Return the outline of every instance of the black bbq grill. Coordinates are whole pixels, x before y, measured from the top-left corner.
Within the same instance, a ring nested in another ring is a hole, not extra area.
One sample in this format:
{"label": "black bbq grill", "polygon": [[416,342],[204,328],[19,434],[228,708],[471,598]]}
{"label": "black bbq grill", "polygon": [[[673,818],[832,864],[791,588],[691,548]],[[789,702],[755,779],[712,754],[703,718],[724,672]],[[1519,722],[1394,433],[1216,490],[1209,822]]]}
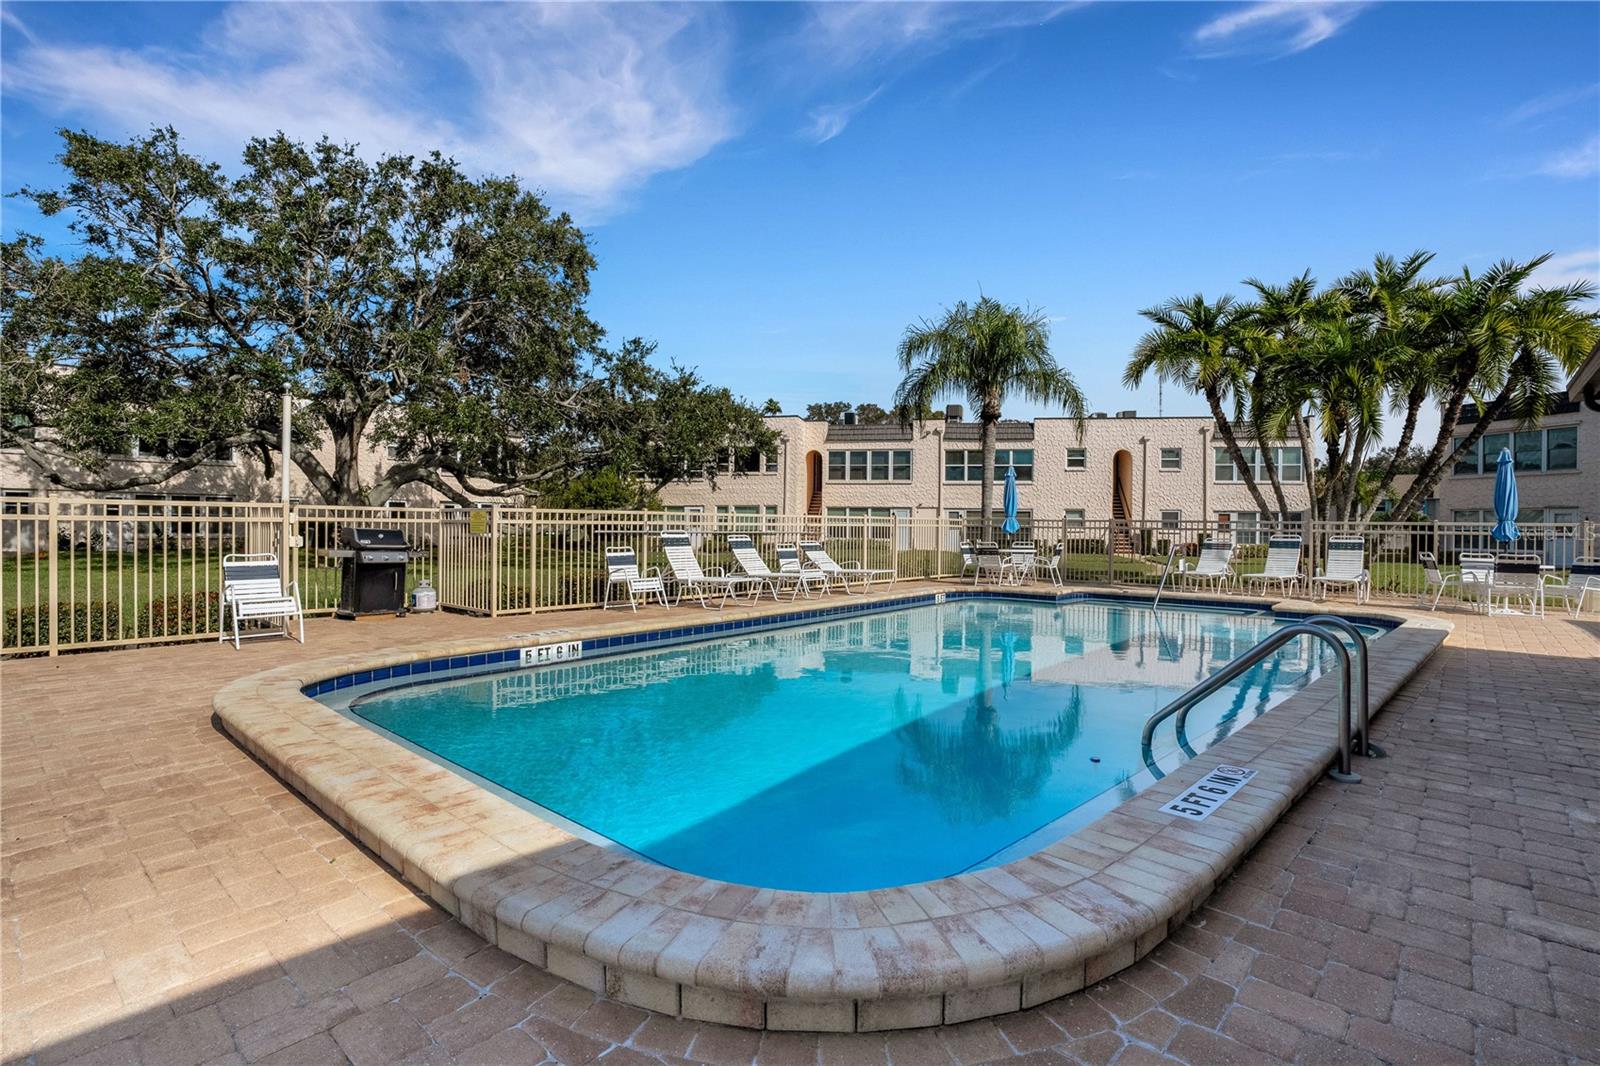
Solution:
{"label": "black bbq grill", "polygon": [[333,553],[342,558],[340,602],[336,614],[343,618],[390,613],[401,616],[406,608],[406,572],[411,552],[403,531],[391,529],[345,527],[341,533],[341,550]]}

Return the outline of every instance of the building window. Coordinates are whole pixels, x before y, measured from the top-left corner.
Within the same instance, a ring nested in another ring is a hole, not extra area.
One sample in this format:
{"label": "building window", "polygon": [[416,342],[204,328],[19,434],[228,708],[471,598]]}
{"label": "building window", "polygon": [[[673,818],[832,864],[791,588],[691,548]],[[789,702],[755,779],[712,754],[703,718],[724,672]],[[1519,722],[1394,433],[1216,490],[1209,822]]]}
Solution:
{"label": "building window", "polygon": [[761,472],[764,464],[761,453],[755,449],[738,449],[733,452],[733,474],[752,474]]}
{"label": "building window", "polygon": [[1069,470],[1086,469],[1087,463],[1087,450],[1083,448],[1068,448],[1066,452],[1065,468]]}
{"label": "building window", "polygon": [[907,450],[829,451],[829,481],[911,481],[911,453]]}
{"label": "building window", "polygon": [[[1304,480],[1303,455],[1300,446],[1272,448],[1273,457],[1277,467],[1279,480],[1284,483],[1298,483]],[[1243,483],[1243,474],[1235,466],[1225,447],[1214,448],[1214,481],[1221,483]],[[1255,447],[1241,447],[1240,451],[1246,463],[1250,464],[1252,475],[1259,484],[1268,481],[1265,461],[1259,449]]]}
{"label": "building window", "polygon": [[1288,514],[1284,523],[1280,526],[1276,514],[1246,512],[1218,512],[1217,519],[1220,533],[1225,537],[1231,533],[1234,542],[1241,545],[1265,543],[1270,536],[1281,529],[1295,530],[1303,527],[1304,512],[1292,512]]}
{"label": "building window", "polygon": [[1160,469],[1164,471],[1176,471],[1182,469],[1182,449],[1178,447],[1162,447],[1160,451]]}
{"label": "building window", "polygon": [[779,472],[779,461],[777,455],[768,455],[764,457],[764,472],[770,474],[774,474]]}
{"label": "building window", "polygon": [[[1460,456],[1454,466],[1453,474],[1466,476],[1495,473],[1500,450],[1510,447],[1516,472],[1539,472],[1577,469],[1577,426],[1552,428],[1486,434],[1470,449]],[[1452,445],[1458,449],[1465,438],[1455,438]]]}
{"label": "building window", "polygon": [[1068,528],[1084,528],[1085,524],[1085,510],[1081,509],[1069,509],[1064,512],[1064,525]]}
{"label": "building window", "polygon": [[1176,530],[1180,528],[1181,524],[1181,511],[1177,510],[1164,510],[1160,512],[1160,518],[1161,528],[1165,530]]}
{"label": "building window", "polygon": [[[982,482],[982,449],[951,449],[945,451],[945,479],[950,482]],[[1034,454],[1032,449],[997,449],[995,455],[995,466],[994,477],[996,481],[1003,480],[1008,467],[1015,466],[1017,482],[1032,482]]]}

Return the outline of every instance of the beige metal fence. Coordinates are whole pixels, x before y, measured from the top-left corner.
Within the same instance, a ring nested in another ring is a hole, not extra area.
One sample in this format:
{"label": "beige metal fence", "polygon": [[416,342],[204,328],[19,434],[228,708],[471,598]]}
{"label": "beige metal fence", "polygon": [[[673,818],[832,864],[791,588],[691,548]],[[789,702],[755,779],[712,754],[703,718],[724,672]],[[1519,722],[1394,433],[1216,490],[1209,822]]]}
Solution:
{"label": "beige metal fence", "polygon": [[[1010,536],[957,519],[807,515],[698,515],[655,511],[605,512],[510,508],[389,508],[8,496],[0,513],[0,652],[33,653],[214,638],[220,628],[221,560],[229,553],[271,551],[285,558],[308,614],[329,614],[339,603],[341,529],[351,525],[401,530],[413,550],[406,593],[427,580],[445,608],[488,616],[598,606],[605,596],[604,548],[631,545],[644,568],[669,569],[659,541],[665,530],[686,530],[703,568],[739,572],[727,536],[745,533],[774,570],[778,546],[819,539],[838,562],[894,571],[901,578],[974,579],[961,554],[963,541],[1033,542],[1041,556],[1057,558],[1063,583],[1151,587],[1160,583],[1170,555],[1191,567],[1204,543],[1221,538],[1238,544],[1234,570],[1245,575],[1264,566],[1269,536],[1278,531],[1302,536],[1301,571],[1308,579],[1323,565],[1330,536],[1363,538],[1375,602],[1414,602],[1426,587],[1420,553],[1431,552],[1449,574],[1464,550],[1497,550],[1486,524],[1376,523],[1357,527],[1322,522],[1281,530],[1206,522],[1126,523],[1038,520]],[[1575,560],[1600,560],[1600,525],[1524,525],[1516,549],[1537,552],[1557,575]]]}

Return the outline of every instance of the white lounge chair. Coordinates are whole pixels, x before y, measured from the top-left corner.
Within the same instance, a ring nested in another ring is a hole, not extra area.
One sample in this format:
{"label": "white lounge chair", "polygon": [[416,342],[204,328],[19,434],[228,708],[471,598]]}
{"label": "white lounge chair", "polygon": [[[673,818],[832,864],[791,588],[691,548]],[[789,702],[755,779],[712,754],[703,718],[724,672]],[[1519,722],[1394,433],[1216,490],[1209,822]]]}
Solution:
{"label": "white lounge chair", "polygon": [[[779,598],[780,587],[792,588],[791,600],[803,592],[809,599],[811,586],[818,585],[825,591],[827,577],[818,570],[808,570],[797,567],[793,570],[783,570],[773,571],[760,556],[751,537],[744,534],[729,534],[727,541],[736,563],[746,576],[761,581],[772,593],[775,600]],[[795,558],[798,563],[798,553]]]}
{"label": "white lounge chair", "polygon": [[[1441,597],[1448,588],[1455,588],[1459,599],[1461,590],[1461,580],[1458,574],[1445,574],[1441,569],[1433,552],[1422,551],[1418,553],[1419,562],[1423,565],[1425,584],[1418,598],[1418,606],[1428,602],[1429,610],[1436,610]],[[1428,598],[1430,590],[1433,594],[1431,603]]]}
{"label": "white lounge chair", "polygon": [[1328,540],[1325,566],[1312,580],[1313,590],[1321,594],[1316,598],[1324,599],[1332,588],[1350,588],[1354,590],[1357,604],[1365,603],[1370,594],[1370,574],[1365,565],[1365,540],[1359,537],[1335,537]]}
{"label": "white lounge chair", "polygon": [[1273,582],[1277,582],[1283,596],[1291,596],[1302,579],[1300,561],[1302,538],[1298,536],[1273,537],[1269,540],[1266,560],[1261,571],[1242,575],[1246,588],[1258,582],[1262,585],[1262,594],[1266,594]]}
{"label": "white lounge chair", "polygon": [[[228,620],[232,618],[232,640],[238,650],[241,640],[240,621],[277,619],[282,621],[284,635],[294,637],[290,622],[297,623],[298,635],[295,639],[304,645],[304,620],[296,581],[283,584],[278,558],[274,553],[225,554],[222,564],[223,582],[219,642],[227,638]],[[250,636],[274,635],[272,631],[246,634]]]}
{"label": "white lounge chair", "polygon": [[1235,577],[1231,564],[1237,545],[1227,541],[1212,541],[1201,547],[1195,568],[1182,571],[1181,576],[1185,584],[1199,583],[1213,586],[1219,592]]}
{"label": "white lounge chair", "polygon": [[1600,560],[1594,561],[1576,561],[1572,563],[1565,581],[1556,581],[1547,584],[1543,592],[1546,598],[1559,595],[1572,616],[1576,618],[1582,613],[1585,597],[1593,591],[1600,600]]}
{"label": "white lounge chair", "polygon": [[827,574],[818,568],[805,565],[802,560],[800,550],[793,546],[779,546],[775,551],[779,566],[779,573],[783,578],[818,585],[824,594],[829,590],[831,583]]}
{"label": "white lounge chair", "polygon": [[960,542],[959,548],[963,564],[962,569],[958,577],[964,577],[967,572],[977,567],[977,559],[973,543],[969,540],[964,540]]}
{"label": "white lounge chair", "polygon": [[874,581],[886,579],[891,589],[897,577],[895,570],[868,568],[859,563],[843,566],[831,558],[819,541],[801,541],[798,546],[808,561],[828,576],[830,583],[839,582],[848,594],[851,581],[861,581],[863,592],[870,588]]}
{"label": "white lounge chair", "polygon": [[692,595],[699,599],[702,607],[708,609],[712,606],[707,597],[721,595],[717,608],[723,608],[729,599],[747,593],[757,597],[764,582],[755,578],[727,575],[721,568],[703,569],[693,550],[690,535],[686,532],[662,532],[661,540],[668,567],[677,589],[677,597],[680,601],[684,595]]}
{"label": "white lounge chair", "polygon": [[602,609],[610,609],[614,589],[624,585],[628,604],[636,613],[640,597],[653,597],[664,607],[670,607],[666,594],[664,579],[658,566],[641,572],[634,548],[622,546],[605,548],[605,559],[607,570],[607,583]]}

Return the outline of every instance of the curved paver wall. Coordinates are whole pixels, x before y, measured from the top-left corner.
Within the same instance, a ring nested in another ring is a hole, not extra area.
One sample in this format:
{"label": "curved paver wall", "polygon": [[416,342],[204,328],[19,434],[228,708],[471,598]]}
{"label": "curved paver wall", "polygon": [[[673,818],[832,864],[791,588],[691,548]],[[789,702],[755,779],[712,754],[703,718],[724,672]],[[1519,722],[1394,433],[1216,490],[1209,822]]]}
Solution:
{"label": "curved paver wall", "polygon": [[[1335,752],[1335,679],[1323,678],[1088,826],[1021,860],[933,881],[865,892],[808,893],[739,886],[672,870],[589,843],[309,698],[301,690],[332,677],[427,659],[504,650],[527,642],[505,636],[327,658],[253,675],[219,690],[213,705],[226,730],[293,787],[435,901],[500,948],[564,978],[622,1001],[665,1013],[739,1026],[828,1031],[872,1030],[945,1024],[1017,1010],[1067,994],[1131,965],[1204,900],[1251,846],[1328,766]],[[1377,709],[1441,643],[1448,628],[1411,622],[1372,644],[1372,705]],[[1257,769],[1249,785],[1203,822],[1181,820],[1158,810],[1215,767],[1228,763]],[[630,623],[584,630],[585,637],[672,627]],[[729,609],[724,621],[753,615]]]}

